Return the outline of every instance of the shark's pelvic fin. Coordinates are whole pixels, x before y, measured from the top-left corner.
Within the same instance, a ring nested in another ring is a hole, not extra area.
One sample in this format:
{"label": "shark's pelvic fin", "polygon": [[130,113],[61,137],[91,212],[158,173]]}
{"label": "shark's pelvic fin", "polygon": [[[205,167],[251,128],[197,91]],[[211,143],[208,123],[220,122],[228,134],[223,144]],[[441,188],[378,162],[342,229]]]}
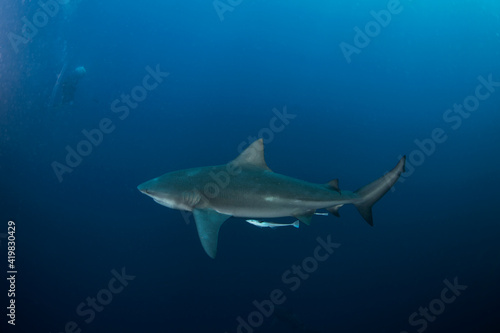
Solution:
{"label": "shark's pelvic fin", "polygon": [[230,162],[232,164],[235,166],[243,167],[250,167],[248,166],[258,167],[263,169],[270,170],[265,161],[264,156],[264,149],[263,140],[262,138],[255,141],[240,154],[237,158]]}
{"label": "shark's pelvic fin", "polygon": [[215,210],[209,209],[194,209],[193,212],[199,236],[201,242],[203,247],[206,252],[211,258],[215,258],[217,251],[218,236],[219,230],[221,226],[230,216],[216,212]]}
{"label": "shark's pelvic fin", "polygon": [[339,210],[343,205],[344,204],[338,204],[340,205],[336,205],[328,208],[327,209],[329,212],[337,217],[340,217]]}
{"label": "shark's pelvic fin", "polygon": [[401,173],[405,171],[405,164],[406,156],[403,156],[394,168],[386,174],[373,182],[353,192],[358,196],[360,200],[353,202],[356,207],[364,219],[373,227],[372,207],[377,201],[383,197],[396,182],[400,178]]}

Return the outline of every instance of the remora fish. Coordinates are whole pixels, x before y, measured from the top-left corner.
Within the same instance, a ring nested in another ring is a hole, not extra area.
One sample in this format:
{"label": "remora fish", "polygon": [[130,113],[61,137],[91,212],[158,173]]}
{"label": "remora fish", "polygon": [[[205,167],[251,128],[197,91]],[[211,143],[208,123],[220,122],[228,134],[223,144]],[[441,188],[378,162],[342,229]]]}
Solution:
{"label": "remora fish", "polygon": [[340,191],[337,178],[325,184],[315,184],[272,172],[265,162],[263,140],[260,139],[254,142],[235,159],[227,164],[174,171],[148,181],[138,186],[139,191],[153,198],[156,202],[169,208],[189,211],[193,213],[200,240],[205,251],[212,258],[216,257],[219,228],[231,216],[250,218],[271,218],[291,216],[306,224],[310,224],[312,217],[317,209],[325,209],[334,215],[339,216],[338,210],[345,204],[353,204],[368,223],[373,226],[372,207],[393,185],[404,171],[405,157],[403,157],[391,171],[373,182],[355,191]]}
{"label": "remora fish", "polygon": [[261,228],[266,227],[273,228],[289,226],[292,226],[296,228],[299,228],[299,220],[294,221],[296,222],[285,224],[277,223],[262,221],[257,220],[253,219],[247,219],[246,222]]}

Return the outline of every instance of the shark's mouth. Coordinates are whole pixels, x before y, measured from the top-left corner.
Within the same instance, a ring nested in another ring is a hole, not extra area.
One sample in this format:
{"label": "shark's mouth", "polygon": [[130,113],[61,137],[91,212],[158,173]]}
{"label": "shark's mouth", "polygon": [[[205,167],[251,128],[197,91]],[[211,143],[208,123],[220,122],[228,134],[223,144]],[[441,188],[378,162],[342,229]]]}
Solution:
{"label": "shark's mouth", "polygon": [[165,206],[169,208],[174,208],[174,203],[168,200],[157,198],[153,197],[153,200],[159,204]]}

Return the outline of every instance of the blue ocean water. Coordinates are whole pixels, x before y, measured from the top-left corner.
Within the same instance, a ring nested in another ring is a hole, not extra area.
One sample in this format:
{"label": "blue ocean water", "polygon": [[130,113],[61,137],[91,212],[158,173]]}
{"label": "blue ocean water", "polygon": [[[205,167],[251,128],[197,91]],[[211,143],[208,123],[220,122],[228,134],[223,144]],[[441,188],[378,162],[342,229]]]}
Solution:
{"label": "blue ocean water", "polygon": [[[490,0],[436,2],[420,0],[322,1],[226,0],[158,2],[45,0],[0,3],[0,190],[0,243],[2,275],[1,332],[366,332],[498,332],[500,258],[498,209],[500,120],[500,3]],[[351,205],[340,209],[341,218],[315,216],[312,225],[296,228],[259,229],[238,218],[231,218],[221,227],[217,259],[210,259],[201,248],[193,218],[157,204],[136,190],[137,185],[169,171],[228,162],[257,137],[264,138],[266,162],[273,171],[319,184],[338,178],[341,189],[354,190],[378,178],[393,167],[402,155],[407,155],[407,171],[391,191],[374,206],[374,227],[370,227]],[[8,221],[15,221],[15,285],[8,279]],[[75,68],[85,67],[85,75],[76,77]],[[7,308],[14,299],[15,312]]]}

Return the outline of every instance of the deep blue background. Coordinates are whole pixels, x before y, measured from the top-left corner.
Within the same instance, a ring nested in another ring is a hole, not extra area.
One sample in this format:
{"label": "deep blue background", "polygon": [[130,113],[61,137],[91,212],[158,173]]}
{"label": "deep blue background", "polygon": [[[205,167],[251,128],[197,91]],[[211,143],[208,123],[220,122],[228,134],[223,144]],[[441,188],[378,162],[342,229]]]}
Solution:
{"label": "deep blue background", "polygon": [[[286,308],[309,328],[322,332],[417,332],[408,322],[408,316],[440,295],[445,278],[469,286],[425,331],[429,332],[498,332],[500,258],[498,209],[500,88],[455,130],[442,120],[445,111],[474,93],[480,75],[500,81],[500,6],[497,1],[401,1],[402,10],[348,65],[339,47],[340,42],[353,43],[355,25],[362,28],[371,20],[370,11],[386,9],[388,1],[243,1],[220,20],[211,1],[90,1],[71,1],[16,54],[7,37],[8,32],[20,34],[23,15],[31,19],[39,8],[35,1],[22,4],[1,3],[0,78],[0,233],[6,233],[9,218],[17,222],[17,324],[13,332],[62,332],[67,321],[74,320],[84,332],[236,332],[237,316],[246,317],[254,308],[251,301],[267,299],[271,290],[281,287],[287,294]],[[274,107],[297,116],[266,145],[266,161],[272,170],[316,183],[339,177],[341,188],[353,190],[373,180],[394,166],[400,154],[410,154],[418,148],[413,141],[428,138],[435,127],[443,128],[449,138],[417,169],[374,207],[375,227],[368,227],[353,207],[341,208],[342,219],[318,216],[310,227],[261,230],[232,217],[220,231],[218,258],[212,261],[200,247],[194,223],[185,224],[180,213],[158,205],[135,189],[139,183],[175,169],[225,163],[238,155],[237,146],[269,125]],[[102,118],[110,118],[117,128],[59,184],[50,164],[54,161],[64,162],[66,144],[74,147],[84,138],[80,131],[95,128]],[[312,254],[318,236],[329,236],[342,246],[292,293],[280,279],[283,272]],[[74,312],[78,304],[107,286],[112,269],[122,270],[137,277],[88,325]],[[111,102],[142,82],[147,66],[157,66],[171,75],[122,121],[110,109]],[[83,64],[88,72],[78,86],[74,105],[53,109],[45,107],[64,60],[70,69]],[[269,319],[254,332],[295,332],[284,323]],[[2,262],[6,264],[6,243],[1,239]]]}

